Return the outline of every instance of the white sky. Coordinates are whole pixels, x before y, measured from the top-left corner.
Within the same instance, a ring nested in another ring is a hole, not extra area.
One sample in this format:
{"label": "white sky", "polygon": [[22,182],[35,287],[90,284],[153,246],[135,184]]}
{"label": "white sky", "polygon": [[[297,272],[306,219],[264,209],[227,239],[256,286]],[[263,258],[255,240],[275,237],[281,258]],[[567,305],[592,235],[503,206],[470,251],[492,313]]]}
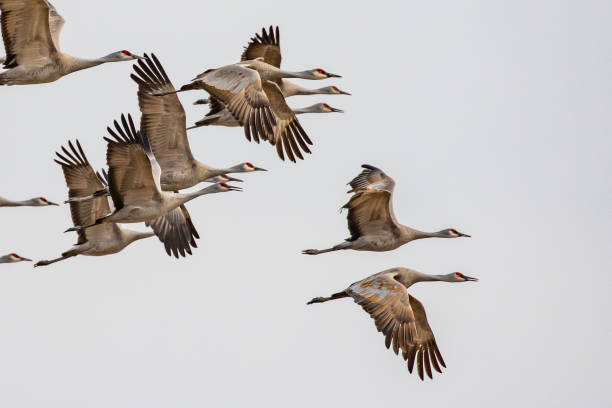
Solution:
{"label": "white sky", "polygon": [[[280,24],[284,68],[296,70],[321,67],[345,78],[301,84],[312,88],[335,84],[354,96],[292,97],[294,108],[322,101],[346,110],[346,114],[306,115],[299,119],[315,143],[313,155],[296,165],[279,161],[273,147],[247,143],[240,129],[208,128],[195,131],[190,139],[197,159],[221,167],[250,161],[271,171],[244,175],[244,192],[203,197],[188,205],[202,238],[194,256],[178,261],[167,256],[156,238],[137,242],[118,255],[99,258],[80,257],[36,271],[25,263],[0,267],[0,405],[7,407],[59,407],[346,406],[362,407],[412,405],[474,407],[556,406],[604,406],[612,404],[609,370],[612,354],[610,231],[612,227],[611,149],[612,51],[609,2],[512,1],[350,2],[312,1],[291,6],[288,2],[120,1],[90,2],[55,0],[56,7],[67,21],[61,40],[65,53],[95,58],[120,49],[156,53],[177,86],[206,69],[237,61],[247,40],[264,25]],[[18,200],[42,195],[60,203],[67,196],[63,178],[52,153],[69,139],[79,138],[96,168],[104,165],[105,127],[122,113],[138,114],[135,84],[129,78],[132,63],[115,63],[77,73],[47,85],[4,87],[0,90],[1,134],[0,195]],[[482,279],[476,284],[417,284],[410,292],[423,302],[448,368],[433,381],[421,382],[385,345],[370,318],[349,299],[306,307],[305,302],[314,296],[329,295],[370,274],[395,266],[406,266],[428,273],[462,272]],[[348,198],[345,184],[360,171],[362,162],[379,166],[396,179],[395,212],[401,222],[426,231],[452,227],[473,235],[472,239],[422,240],[388,253],[343,252],[310,257],[300,254],[301,249],[334,245],[348,236],[345,217],[336,211]],[[0,253],[16,252],[38,260],[57,256],[76,241],[75,235],[62,233],[70,224],[68,206],[0,210]],[[203,93],[182,94],[190,123],[200,118],[206,109],[189,105]]]}

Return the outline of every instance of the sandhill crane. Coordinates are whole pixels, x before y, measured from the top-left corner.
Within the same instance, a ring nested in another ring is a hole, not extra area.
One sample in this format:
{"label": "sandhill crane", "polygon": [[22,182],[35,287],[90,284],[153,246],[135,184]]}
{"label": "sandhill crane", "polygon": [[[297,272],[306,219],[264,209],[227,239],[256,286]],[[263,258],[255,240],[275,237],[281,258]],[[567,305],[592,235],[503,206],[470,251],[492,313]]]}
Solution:
{"label": "sandhill crane", "polygon": [[[271,25],[268,32],[263,27],[261,35],[257,33],[251,39],[247,46],[245,46],[241,58],[243,61],[263,58],[263,61],[277,68],[280,68],[282,57],[280,47],[280,40],[279,27],[276,25],[275,31]],[[341,94],[350,95],[350,93],[341,90],[335,86],[330,86],[317,89],[307,89],[283,79],[278,79],[277,82],[282,93],[285,98],[296,95],[304,95],[325,94],[336,95]]]}
{"label": "sandhill crane", "polygon": [[26,200],[22,201],[12,201],[2,197],[0,197],[0,207],[14,207],[29,206],[33,207],[52,206],[56,206],[59,204],[50,201],[43,197],[39,197]]}
{"label": "sandhill crane", "polygon": [[392,346],[396,356],[401,349],[403,359],[407,361],[408,370],[411,374],[416,360],[419,379],[424,380],[424,370],[430,379],[433,379],[432,366],[437,372],[442,373],[440,366],[446,367],[445,363],[439,350],[433,332],[428,323],[425,309],[419,300],[409,294],[407,289],[415,283],[429,281],[457,282],[476,281],[478,280],[458,272],[442,275],[432,275],[424,274],[408,268],[397,267],[380,272],[352,284],[345,290],[334,294],[329,297],[316,297],[306,304],[320,303],[351,296],[374,320],[377,330],[385,335],[385,344],[388,349]]}
{"label": "sandhill crane", "polygon": [[7,70],[0,74],[0,85],[20,85],[52,82],[70,73],[110,62],[126,61],[143,58],[126,50],[118,51],[98,59],[81,59],[60,52],[59,36],[65,21],[52,5],[46,0],[0,0],[0,21],[6,53],[4,66]]}
{"label": "sandhill crane", "polygon": [[314,255],[338,250],[349,249],[367,251],[390,251],[416,239],[437,237],[444,238],[471,237],[452,228],[446,229],[436,232],[424,232],[402,225],[396,220],[393,210],[392,199],[395,183],[393,179],[376,167],[364,164],[364,170],[349,183],[352,188],[348,193],[354,193],[349,202],[342,207],[348,209],[348,226],[351,236],[342,243],[330,248],[321,250],[313,249],[304,250],[303,254]]}
{"label": "sandhill crane", "polygon": [[[150,58],[145,54],[146,59],[138,61],[138,65],[134,65],[135,74],[131,74],[132,79],[139,85],[138,94],[139,106],[142,113],[141,122],[141,128],[149,140],[154,155],[162,170],[161,179],[162,190],[169,191],[174,191],[188,188],[208,179],[228,173],[236,173],[258,171],[265,171],[265,169],[254,166],[250,163],[242,163],[232,167],[219,169],[208,166],[195,159],[191,151],[186,132],[186,119],[184,109],[176,94],[175,89],[162,66],[154,54]],[[153,96],[152,93],[165,93],[165,96]]]}
{"label": "sandhill crane", "polygon": [[[61,257],[51,260],[42,260],[36,263],[34,267],[49,265],[78,255],[95,256],[101,256],[118,253],[134,241],[154,236],[153,232],[139,232],[127,229],[113,223],[104,223],[78,232],[78,241],[71,249],[62,253]],[[76,149],[72,142],[68,143],[69,150],[62,146],[63,154],[56,152],[57,157],[54,161],[61,166],[69,192],[70,197],[88,195],[105,187],[107,183],[105,178],[99,173],[95,173],[88,160],[78,140],[76,140]],[[83,226],[92,224],[98,219],[107,215],[111,212],[107,196],[96,198],[89,202],[70,203],[70,208],[72,219],[75,226]]]}
{"label": "sandhill crane", "polygon": [[32,260],[27,258],[19,256],[15,253],[12,253],[4,256],[0,256],[0,263],[12,263],[26,261],[30,261]]}
{"label": "sandhill crane", "polygon": [[[194,123],[194,126],[188,127],[187,130],[209,125],[233,127],[237,127],[241,125],[228,110],[224,108],[224,105],[212,97],[207,100],[199,100],[195,102],[207,101],[210,106],[210,111],[204,118]],[[319,103],[303,108],[293,109],[293,114],[316,113],[329,113],[334,112],[343,113],[341,109],[334,108],[325,103]]]}
{"label": "sandhill crane", "polygon": [[95,226],[107,223],[134,223],[143,222],[150,227],[164,244],[169,255],[171,249],[177,258],[176,249],[184,256],[185,252],[190,253],[189,245],[195,246],[194,237],[199,238],[183,204],[202,195],[241,189],[222,183],[218,183],[198,191],[182,194],[174,192],[163,191],[160,184],[161,169],[154,156],[146,134],[137,131],[130,115],[127,120],[122,114],[122,127],[115,121],[116,132],[107,128],[112,138],[104,137],[107,142],[107,163],[109,167],[108,184],[115,210],[110,214],[97,219],[89,225],[71,227],[67,231],[83,231]]}
{"label": "sandhill crane", "polygon": [[321,69],[316,69],[298,72],[283,71],[262,61],[262,57],[255,60],[245,61],[215,69],[210,69],[199,75],[189,84],[181,87],[181,91],[193,89],[204,89],[213,97],[223,103],[244,128],[246,138],[250,141],[252,134],[254,140],[259,143],[260,138],[276,146],[279,157],[284,161],[284,152],[291,161],[295,162],[297,157],[303,160],[302,152],[311,153],[307,145],[312,143],[291,109],[286,103],[278,84],[274,81],[286,77],[297,77],[307,79],[322,79],[338,75],[330,74]]}

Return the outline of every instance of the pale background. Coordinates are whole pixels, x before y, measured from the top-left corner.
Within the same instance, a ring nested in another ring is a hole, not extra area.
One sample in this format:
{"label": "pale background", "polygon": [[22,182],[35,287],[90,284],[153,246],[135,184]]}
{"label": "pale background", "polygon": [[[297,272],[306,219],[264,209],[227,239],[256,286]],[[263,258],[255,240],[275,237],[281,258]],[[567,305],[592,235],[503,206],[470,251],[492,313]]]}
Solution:
{"label": "pale background", "polygon": [[[244,175],[244,192],[204,197],[188,205],[202,237],[194,256],[178,261],[167,256],[156,238],[135,243],[120,254],[101,258],[78,257],[46,268],[32,269],[30,262],[0,267],[0,407],[201,407],[206,406],[313,407],[454,406],[458,407],[609,406],[612,325],[610,318],[612,199],[611,177],[612,35],[610,2],[506,1],[357,2],[313,1],[291,5],[287,2],[119,1],[92,2],[55,0],[56,7],[67,21],[62,38],[63,51],[81,57],[97,57],[120,49],[156,53],[177,86],[204,70],[237,61],[247,40],[264,25],[280,24],[285,69],[323,68],[345,78],[301,83],[312,88],[335,84],[354,96],[295,97],[289,101],[294,108],[322,101],[346,110],[345,114],[312,115],[299,118],[315,143],[312,155],[296,165],[279,161],[272,147],[247,143],[240,129],[208,128],[195,131],[190,138],[196,157],[207,163],[224,167],[248,160],[271,171]],[[69,139],[80,138],[93,165],[104,166],[104,128],[123,112],[139,115],[134,84],[129,78],[132,63],[114,63],[77,73],[51,84],[0,88],[1,136],[0,195],[19,200],[41,195],[61,203],[67,194],[60,168],[52,160],[54,151]],[[433,381],[421,382],[385,345],[370,318],[348,299],[306,307],[305,302],[314,296],[329,295],[370,274],[395,266],[408,266],[431,274],[458,271],[481,278],[480,283],[415,285],[410,291],[423,302],[448,368]],[[380,166],[396,180],[395,212],[401,222],[426,231],[452,227],[473,235],[472,239],[424,240],[387,253],[340,252],[307,258],[300,249],[332,246],[348,236],[345,217],[336,211],[348,199],[346,183],[359,172],[362,162]],[[68,206],[1,210],[0,250],[38,259],[54,257],[74,244],[76,235],[62,233],[70,224]],[[182,94],[190,123],[206,111],[190,105],[202,93]]]}

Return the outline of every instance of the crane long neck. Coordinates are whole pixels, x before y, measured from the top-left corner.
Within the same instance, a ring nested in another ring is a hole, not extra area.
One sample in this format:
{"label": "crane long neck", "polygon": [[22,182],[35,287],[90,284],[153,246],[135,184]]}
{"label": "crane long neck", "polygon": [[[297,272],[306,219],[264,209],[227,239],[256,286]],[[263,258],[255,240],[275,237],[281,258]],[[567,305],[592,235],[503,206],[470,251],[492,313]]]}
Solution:
{"label": "crane long neck", "polygon": [[276,74],[277,77],[282,78],[291,78],[310,79],[314,79],[312,73],[312,71],[292,71],[278,70]]}
{"label": "crane long neck", "polygon": [[426,274],[416,271],[412,271],[408,274],[402,275],[399,278],[400,281],[404,286],[409,287],[414,284],[419,282],[440,281],[444,281],[445,277],[442,275],[434,275]]}
{"label": "crane long neck", "polygon": [[185,193],[181,193],[177,194],[178,201],[183,204],[194,199],[203,195],[215,193],[219,192],[216,185],[213,185],[194,192]]}
{"label": "crane long neck", "polygon": [[315,111],[311,108],[313,107],[304,107],[306,108],[301,108],[293,109],[294,114],[298,114],[311,113],[315,113]]}
{"label": "crane long neck", "polygon": [[24,202],[20,202],[5,200],[0,200],[0,207],[13,207],[24,206],[27,204]]}
{"label": "crane long neck", "polygon": [[308,89],[288,81],[282,81],[282,92],[285,97],[300,95],[306,95],[323,94],[327,92],[324,92],[325,88],[313,89]]}
{"label": "crane long neck", "polygon": [[111,62],[107,55],[106,57],[95,59],[86,59],[71,57],[66,64],[66,70],[69,72],[73,72],[93,67],[109,62]]}
{"label": "crane long neck", "polygon": [[419,239],[438,237],[442,237],[441,232],[426,232],[414,229],[410,227],[406,226],[402,226],[403,235],[410,241]]}

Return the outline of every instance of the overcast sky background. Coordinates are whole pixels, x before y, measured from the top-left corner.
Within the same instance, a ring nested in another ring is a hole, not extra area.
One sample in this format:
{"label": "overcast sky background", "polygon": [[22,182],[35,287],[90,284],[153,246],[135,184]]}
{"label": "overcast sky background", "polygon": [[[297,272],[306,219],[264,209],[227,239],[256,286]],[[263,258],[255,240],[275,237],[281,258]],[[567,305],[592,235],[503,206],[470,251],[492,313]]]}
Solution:
{"label": "overcast sky background", "polygon": [[[321,67],[344,78],[300,83],[313,88],[334,84],[354,95],[297,97],[288,100],[294,108],[322,101],[346,110],[346,114],[304,115],[299,120],[314,142],[313,154],[299,164],[280,162],[273,147],[246,142],[241,129],[203,128],[189,134],[195,156],[209,165],[230,166],[247,160],[270,171],[243,175],[245,192],[201,197],[188,205],[201,236],[193,256],[178,261],[167,256],[156,237],[135,243],[119,254],[100,258],[80,257],[37,270],[28,263],[0,266],[0,405],[7,407],[67,407],[337,406],[372,407],[409,405],[476,407],[557,406],[605,406],[612,403],[609,390],[612,334],[610,314],[612,202],[611,166],[612,46],[610,2],[511,1],[353,2],[311,1],[291,6],[286,2],[119,1],[91,2],[56,0],[54,4],[67,21],[61,41],[63,51],[79,57],[98,57],[124,48],[138,54],[154,51],[177,87],[206,69],[236,62],[249,38],[264,25],[280,24],[284,69],[297,70]],[[53,163],[54,152],[69,139],[79,138],[95,168],[105,166],[105,128],[123,112],[139,116],[135,85],[129,78],[132,63],[112,63],[67,76],[52,84],[0,88],[0,195],[15,200],[41,196],[61,203],[67,193],[60,167]],[[349,299],[306,307],[306,300],[336,292],[371,274],[398,265],[437,275],[457,271],[480,278],[478,283],[423,283],[410,290],[424,305],[448,369],[430,382],[409,374],[402,359],[384,348],[384,339],[365,312]],[[403,224],[429,231],[453,227],[474,237],[470,239],[425,239],[386,253],[339,252],[311,257],[299,254],[303,248],[326,248],[348,237],[345,215],[337,211],[348,199],[346,183],[359,172],[362,162],[379,166],[396,180],[395,213]],[[71,225],[68,207],[0,209],[0,253],[16,252],[36,260],[54,258],[76,242],[76,235],[61,233]],[[182,93],[189,123],[199,119],[207,110],[190,104],[204,93]]]}

